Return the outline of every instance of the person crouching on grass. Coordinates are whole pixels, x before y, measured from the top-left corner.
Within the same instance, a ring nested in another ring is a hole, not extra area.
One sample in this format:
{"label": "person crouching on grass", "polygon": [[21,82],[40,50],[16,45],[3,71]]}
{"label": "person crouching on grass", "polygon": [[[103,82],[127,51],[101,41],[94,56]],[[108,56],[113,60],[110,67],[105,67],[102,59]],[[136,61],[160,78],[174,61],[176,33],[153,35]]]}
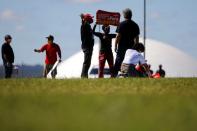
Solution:
{"label": "person crouching on grass", "polygon": [[103,24],[102,29],[104,33],[96,32],[95,31],[97,25],[96,23],[93,29],[93,34],[99,38],[100,40],[100,44],[99,61],[99,71],[98,76],[99,78],[103,78],[104,76],[104,68],[106,60],[107,60],[107,61],[109,65],[111,76],[112,78],[113,74],[113,62],[114,64],[112,49],[111,50],[112,46],[112,39],[116,37],[116,34],[109,34],[110,30],[110,26],[108,25],[104,25]]}
{"label": "person crouching on grass", "polygon": [[49,37],[45,37],[48,39],[48,43],[44,45],[41,49],[34,49],[34,51],[40,53],[45,51],[46,53],[45,66],[44,70],[43,75],[46,79],[47,75],[53,67],[54,63],[55,64],[57,60],[57,53],[59,57],[59,61],[61,62],[61,50],[58,44],[54,43],[53,40],[54,42],[54,37],[51,35],[47,36]]}
{"label": "person crouching on grass", "polygon": [[141,43],[139,43],[134,45],[134,49],[128,49],[126,52],[125,57],[121,66],[121,73],[123,73],[124,77],[126,74],[126,77],[151,77],[151,75],[149,67],[144,57],[141,53],[145,51],[145,48],[143,44]]}

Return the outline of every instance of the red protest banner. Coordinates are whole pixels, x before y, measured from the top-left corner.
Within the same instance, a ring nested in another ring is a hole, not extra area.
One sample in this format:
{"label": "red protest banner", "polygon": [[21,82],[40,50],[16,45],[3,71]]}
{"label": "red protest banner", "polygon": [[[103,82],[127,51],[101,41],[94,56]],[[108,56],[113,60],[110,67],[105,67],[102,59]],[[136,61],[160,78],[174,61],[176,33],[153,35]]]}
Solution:
{"label": "red protest banner", "polygon": [[120,13],[116,12],[109,12],[101,10],[98,10],[96,14],[96,20],[97,24],[106,25],[111,25],[118,26],[120,22]]}

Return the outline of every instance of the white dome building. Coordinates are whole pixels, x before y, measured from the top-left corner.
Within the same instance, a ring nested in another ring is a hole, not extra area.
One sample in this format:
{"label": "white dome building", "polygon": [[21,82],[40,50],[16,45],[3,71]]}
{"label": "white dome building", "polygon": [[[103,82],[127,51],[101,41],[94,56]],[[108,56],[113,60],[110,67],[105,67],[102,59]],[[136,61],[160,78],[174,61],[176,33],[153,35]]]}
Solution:
{"label": "white dome building", "polygon": [[[147,39],[146,50],[146,58],[149,64],[151,64],[151,67],[154,72],[158,69],[158,64],[162,64],[164,69],[166,72],[166,77],[197,77],[197,60],[194,59],[187,54],[176,48],[164,43],[155,40]],[[80,78],[82,67],[84,56],[83,52],[79,50],[79,52],[75,54],[66,60],[60,63],[57,67],[57,73],[56,77],[57,79],[70,78]],[[99,44],[95,44],[92,59],[92,63],[89,72],[90,73],[95,67],[98,68],[98,60],[99,48]],[[51,78],[50,72],[47,78]],[[114,58],[116,54],[114,52]],[[108,66],[107,62],[105,66]]]}

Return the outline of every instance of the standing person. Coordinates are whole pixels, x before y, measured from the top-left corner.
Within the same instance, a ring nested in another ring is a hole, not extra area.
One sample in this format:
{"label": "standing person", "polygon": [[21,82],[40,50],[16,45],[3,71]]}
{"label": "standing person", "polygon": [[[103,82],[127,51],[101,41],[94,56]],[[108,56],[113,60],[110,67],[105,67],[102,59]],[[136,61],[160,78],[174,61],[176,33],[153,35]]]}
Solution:
{"label": "standing person", "polygon": [[117,29],[117,33],[118,33],[116,37],[115,44],[115,50],[117,53],[117,54],[114,67],[114,77],[116,77],[119,71],[127,49],[133,49],[134,45],[137,43],[139,43],[139,36],[140,32],[138,24],[137,24],[131,19],[132,17],[132,11],[128,8],[124,10],[123,13],[125,20],[122,22],[120,24]]}
{"label": "standing person", "polygon": [[159,65],[159,70],[156,71],[156,73],[158,73],[161,77],[165,77],[165,73],[166,74],[164,70],[162,69],[162,65]]}
{"label": "standing person", "polygon": [[84,53],[84,59],[82,71],[81,76],[83,78],[88,78],[88,71],[90,67],[91,63],[93,49],[94,43],[94,38],[92,29],[90,24],[93,23],[93,16],[92,16],[89,14],[81,14],[82,23],[81,28],[81,39],[82,43],[81,47]]}
{"label": "standing person", "polygon": [[95,24],[94,28],[93,29],[93,34],[98,37],[99,37],[100,41],[100,46],[101,44],[100,48],[99,57],[99,78],[103,78],[104,76],[104,68],[106,60],[107,60],[107,61],[109,65],[111,76],[112,78],[113,74],[113,55],[111,47],[112,47],[112,39],[116,37],[116,34],[109,34],[110,32],[110,26],[108,25],[104,25],[103,24],[102,29],[104,33],[96,32],[95,31],[97,25]]}
{"label": "standing person", "polygon": [[46,64],[44,70],[43,75],[46,79],[48,72],[49,74],[49,72],[53,67],[53,66],[57,60],[57,53],[59,57],[59,61],[61,61],[61,51],[59,45],[53,42],[54,41],[54,37],[51,35],[47,36],[49,37],[45,37],[48,39],[48,43],[44,45],[41,49],[34,49],[34,51],[40,53],[46,51],[46,55],[45,64]]}
{"label": "standing person", "polygon": [[12,48],[10,44],[11,44],[12,40],[12,37],[10,35],[6,35],[5,38],[5,42],[2,46],[1,50],[2,54],[2,58],[5,70],[5,78],[11,78],[13,70],[13,66],[14,60],[15,56],[14,58],[14,53]]}

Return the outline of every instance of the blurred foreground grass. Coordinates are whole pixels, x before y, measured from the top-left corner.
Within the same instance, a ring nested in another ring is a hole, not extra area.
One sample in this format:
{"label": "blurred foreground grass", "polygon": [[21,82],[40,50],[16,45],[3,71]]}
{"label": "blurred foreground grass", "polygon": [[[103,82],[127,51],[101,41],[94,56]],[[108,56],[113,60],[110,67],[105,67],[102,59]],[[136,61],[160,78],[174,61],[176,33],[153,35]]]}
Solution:
{"label": "blurred foreground grass", "polygon": [[0,80],[0,131],[133,131],[196,131],[197,127],[196,123],[197,119],[197,78],[176,78],[174,79],[161,79],[157,80],[153,79],[98,79],[82,80],[78,79],[64,80],[26,79]]}

